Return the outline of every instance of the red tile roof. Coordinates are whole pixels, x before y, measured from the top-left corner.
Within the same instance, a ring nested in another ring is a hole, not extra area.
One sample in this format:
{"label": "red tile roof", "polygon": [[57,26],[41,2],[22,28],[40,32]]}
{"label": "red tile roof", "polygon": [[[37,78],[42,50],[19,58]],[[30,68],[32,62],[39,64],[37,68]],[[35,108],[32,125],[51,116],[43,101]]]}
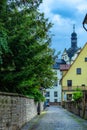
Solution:
{"label": "red tile roof", "polygon": [[62,71],[67,70],[71,67],[70,66],[69,64],[63,64],[61,65],[60,66],[60,70]]}

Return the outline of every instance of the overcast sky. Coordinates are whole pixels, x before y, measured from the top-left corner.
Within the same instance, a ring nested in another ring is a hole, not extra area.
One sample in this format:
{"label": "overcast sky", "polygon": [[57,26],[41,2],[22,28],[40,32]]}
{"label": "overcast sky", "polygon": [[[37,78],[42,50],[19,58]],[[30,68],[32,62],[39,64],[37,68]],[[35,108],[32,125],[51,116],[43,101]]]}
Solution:
{"label": "overcast sky", "polygon": [[84,18],[87,12],[87,0],[43,0],[43,4],[41,4],[40,9],[41,11],[45,13],[45,17],[50,19],[48,20],[50,21],[54,24],[51,30],[52,34],[56,35],[54,37],[53,35],[52,42],[52,48],[53,48],[57,51],[55,52],[61,51],[61,53],[63,52],[64,48],[68,48],[67,49],[71,46],[71,34],[73,31],[73,24],[75,24],[76,28],[75,30],[77,34],[78,42],[78,47],[83,47],[84,45],[87,41],[87,32],[83,29],[82,24]]}

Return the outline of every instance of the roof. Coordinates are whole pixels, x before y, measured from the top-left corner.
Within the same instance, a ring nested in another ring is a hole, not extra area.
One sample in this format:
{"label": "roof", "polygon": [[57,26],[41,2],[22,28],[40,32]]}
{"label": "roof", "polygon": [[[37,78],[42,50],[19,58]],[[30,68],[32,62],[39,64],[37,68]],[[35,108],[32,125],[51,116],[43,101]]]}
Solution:
{"label": "roof", "polygon": [[71,35],[72,37],[76,37],[77,35],[74,31]]}
{"label": "roof", "polygon": [[80,48],[77,47],[77,35],[75,31],[75,25],[73,25],[73,33],[71,35],[71,47],[68,49],[66,51],[68,55],[68,56],[70,59],[71,61],[71,59],[74,55]]}
{"label": "roof", "polygon": [[74,54],[81,48],[76,47],[78,48],[70,48],[67,50],[66,51],[70,59],[74,56]]}
{"label": "roof", "polygon": [[71,67],[70,66],[69,64],[63,64],[61,65],[60,66],[60,70],[62,71],[67,70]]}
{"label": "roof", "polygon": [[59,58],[55,59],[55,64],[53,65],[53,69],[60,69],[60,65],[62,64],[66,64],[66,62],[62,59],[57,59]]}
{"label": "roof", "polygon": [[74,62],[71,64],[70,69],[68,69],[68,70],[64,76],[63,76],[61,80],[66,76],[71,68],[72,68],[73,64],[75,64],[76,61],[81,54],[85,47],[86,47],[87,44],[87,42],[81,50],[79,54],[76,58]]}

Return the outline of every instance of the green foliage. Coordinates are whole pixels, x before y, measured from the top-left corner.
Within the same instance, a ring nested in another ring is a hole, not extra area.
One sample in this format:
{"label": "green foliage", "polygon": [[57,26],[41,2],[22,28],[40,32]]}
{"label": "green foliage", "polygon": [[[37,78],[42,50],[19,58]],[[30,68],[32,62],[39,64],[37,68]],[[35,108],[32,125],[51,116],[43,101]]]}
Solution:
{"label": "green foliage", "polygon": [[8,53],[9,50],[8,45],[7,39],[8,39],[7,35],[7,31],[4,27],[3,23],[1,21],[0,24],[0,66],[2,64],[3,60],[3,53],[4,55]]}
{"label": "green foliage", "polygon": [[34,97],[35,102],[40,101],[45,101],[45,98],[42,93],[41,90],[40,90],[37,88],[33,88],[33,92],[32,89],[28,92],[28,95]]}
{"label": "green foliage", "polygon": [[[24,95],[30,98],[34,98],[35,102],[39,101],[43,101],[41,102],[45,101],[45,98],[42,93],[44,93],[38,88],[40,87],[35,86],[37,87],[31,88],[33,87],[27,87],[28,91],[25,91],[24,89]],[[23,92],[23,89],[22,90]]]}
{"label": "green foliage", "polygon": [[[52,86],[53,85],[53,81],[55,78],[54,73],[52,70],[52,66],[54,62],[53,63],[54,52],[50,47],[51,40],[52,36],[50,33],[50,29],[52,25],[44,16],[44,14],[39,12],[38,8],[42,0],[35,1],[29,0],[5,0],[2,2],[0,2],[1,10],[2,14],[0,14],[0,25],[1,29],[0,42],[0,58],[2,62],[0,64],[0,72],[1,86],[0,90],[3,91],[20,93],[21,94],[34,96],[36,100],[43,99],[43,95],[41,98],[41,94],[39,91],[40,87],[47,88]],[[36,86],[38,86],[38,90],[37,88]]]}
{"label": "green foliage", "polygon": [[74,101],[76,101],[77,102],[82,100],[83,94],[82,90],[79,88],[77,88],[75,93],[73,93],[73,97]]}

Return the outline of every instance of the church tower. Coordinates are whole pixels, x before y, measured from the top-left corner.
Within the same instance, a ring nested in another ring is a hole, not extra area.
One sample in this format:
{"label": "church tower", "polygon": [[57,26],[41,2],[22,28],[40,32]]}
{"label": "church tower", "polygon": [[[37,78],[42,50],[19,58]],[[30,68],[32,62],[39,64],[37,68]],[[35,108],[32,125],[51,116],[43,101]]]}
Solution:
{"label": "church tower", "polygon": [[75,32],[75,25],[73,25],[73,33],[71,35],[71,48],[75,49],[76,47],[77,49],[77,34]]}
{"label": "church tower", "polygon": [[63,54],[62,55],[62,59],[65,60],[66,63],[68,64],[72,64],[75,59],[80,51],[82,49],[78,47],[77,44],[77,35],[75,31],[75,25],[73,25],[73,31],[71,35],[71,47],[69,49],[65,48]]}

